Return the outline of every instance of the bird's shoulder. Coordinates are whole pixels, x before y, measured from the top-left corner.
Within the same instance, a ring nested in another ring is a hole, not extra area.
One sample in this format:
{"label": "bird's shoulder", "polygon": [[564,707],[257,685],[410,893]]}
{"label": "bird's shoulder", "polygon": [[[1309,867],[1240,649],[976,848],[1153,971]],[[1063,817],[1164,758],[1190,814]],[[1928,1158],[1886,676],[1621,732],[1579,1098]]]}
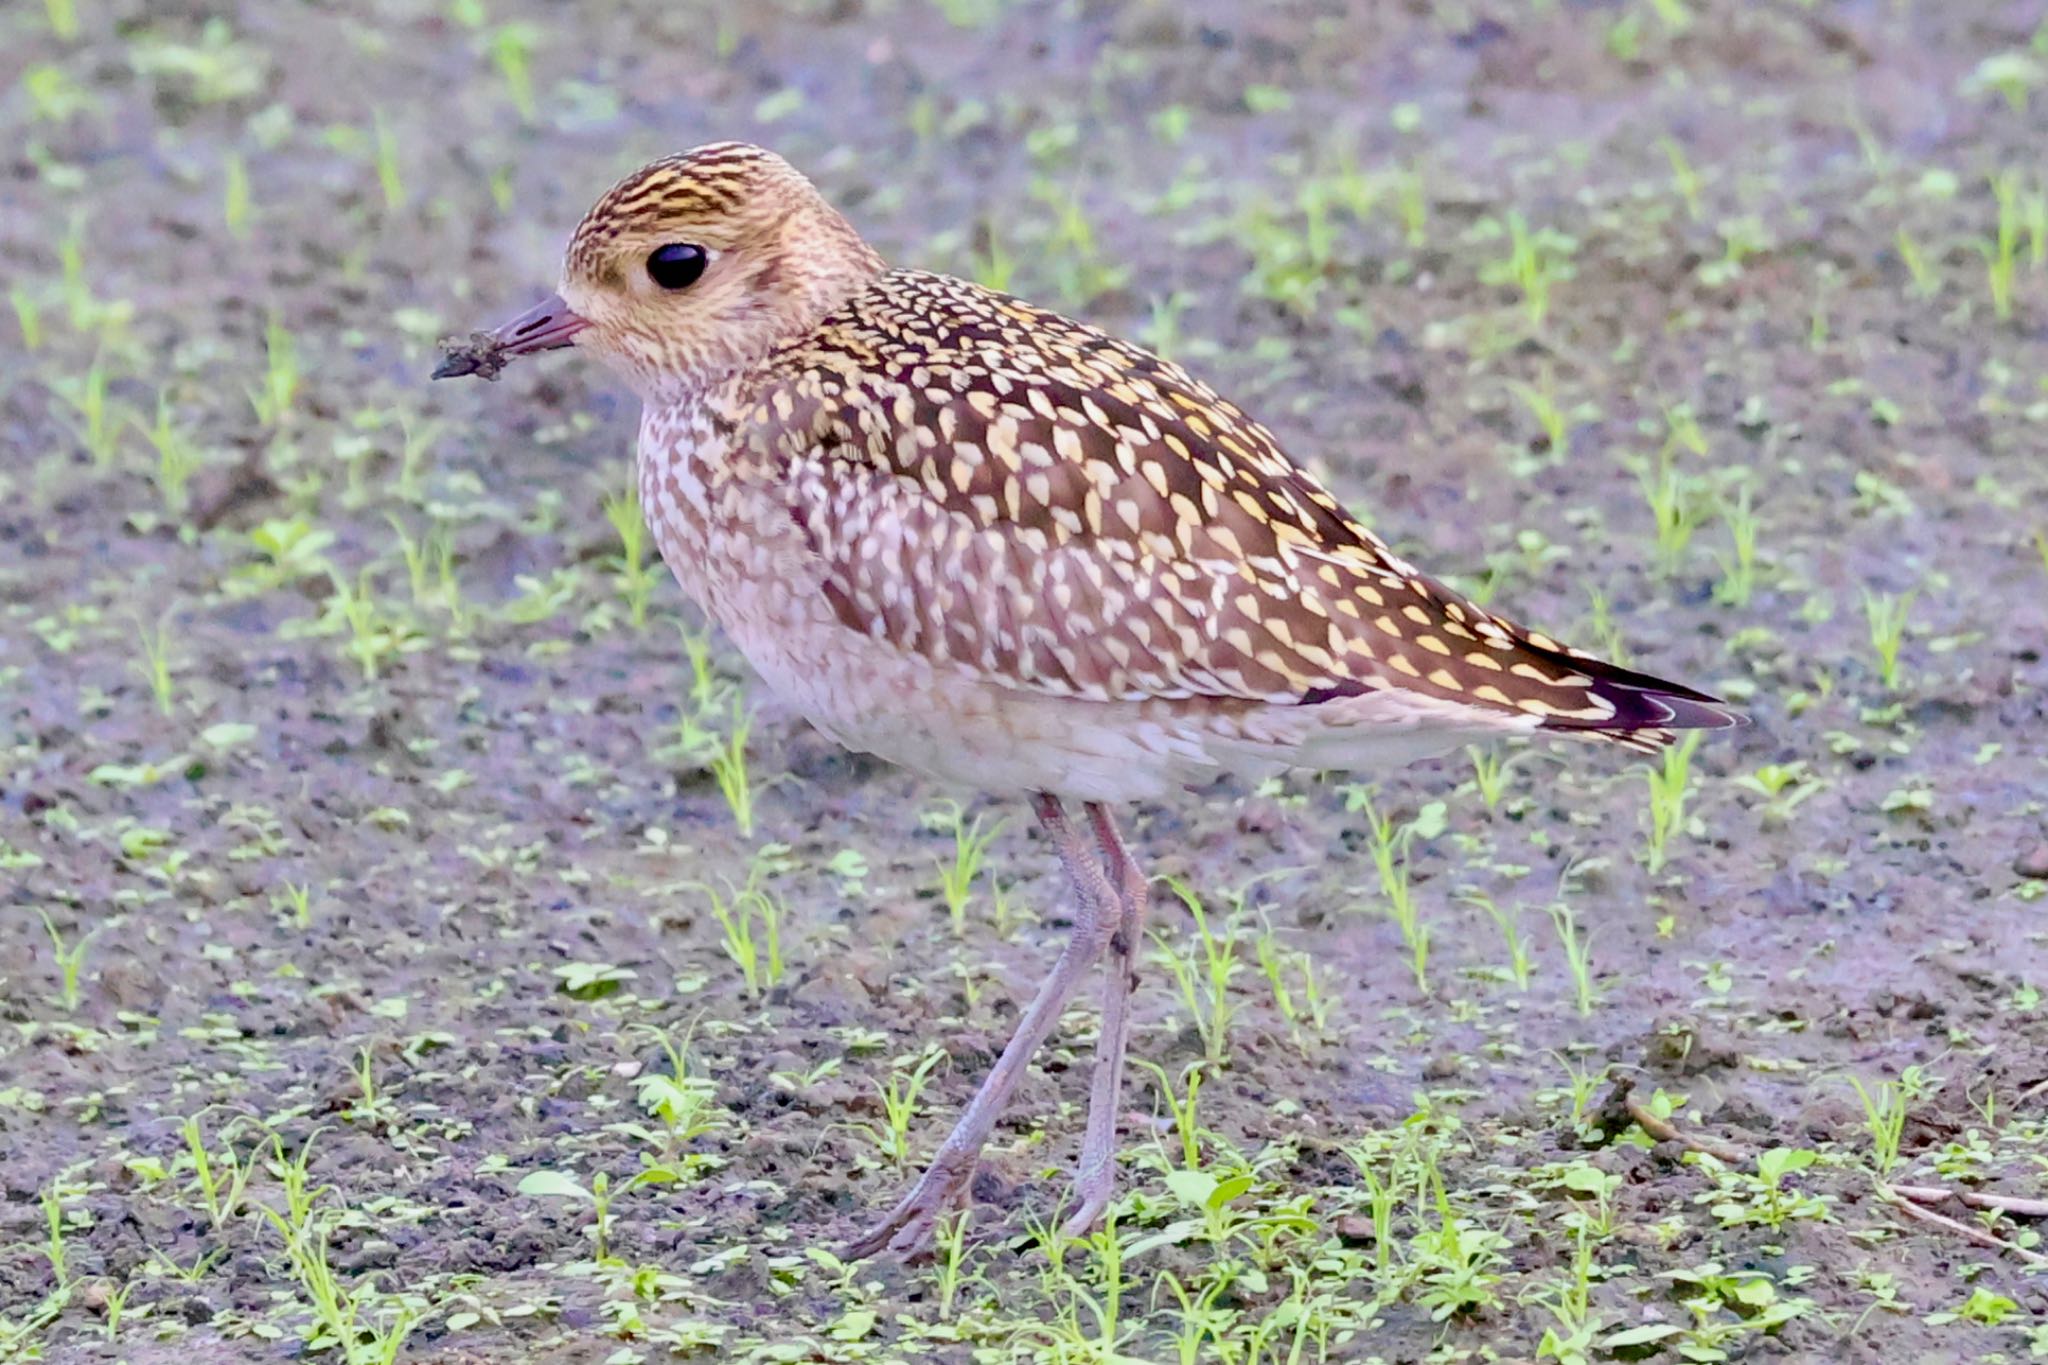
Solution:
{"label": "bird's shoulder", "polygon": [[1327,490],[1290,460],[1267,429],[1180,366],[1083,322],[963,280],[925,272],[892,271],[770,360],[748,411],[750,436],[824,477],[877,473],[913,484],[945,509],[982,523],[1042,532],[1054,545],[1079,537],[1126,544],[1152,554],[1258,560],[1292,544],[1393,562],[1390,554]]}

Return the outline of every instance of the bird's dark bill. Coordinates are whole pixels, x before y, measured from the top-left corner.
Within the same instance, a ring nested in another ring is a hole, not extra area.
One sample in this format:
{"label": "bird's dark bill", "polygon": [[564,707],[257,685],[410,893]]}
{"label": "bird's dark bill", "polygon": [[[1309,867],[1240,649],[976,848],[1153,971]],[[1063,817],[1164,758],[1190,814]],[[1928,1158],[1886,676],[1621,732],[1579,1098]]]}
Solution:
{"label": "bird's dark bill", "polygon": [[467,338],[442,341],[443,359],[431,377],[438,379],[474,374],[494,380],[511,358],[572,345],[577,334],[590,325],[557,295],[552,295],[493,331],[471,333]]}

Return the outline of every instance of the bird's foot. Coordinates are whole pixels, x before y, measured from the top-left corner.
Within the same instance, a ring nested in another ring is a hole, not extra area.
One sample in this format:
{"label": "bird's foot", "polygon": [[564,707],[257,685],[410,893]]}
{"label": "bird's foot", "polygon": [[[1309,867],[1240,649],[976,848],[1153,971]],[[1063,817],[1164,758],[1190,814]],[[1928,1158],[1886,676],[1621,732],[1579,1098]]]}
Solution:
{"label": "bird's foot", "polygon": [[974,1153],[959,1159],[942,1153],[890,1213],[845,1247],[843,1257],[849,1260],[865,1258],[886,1250],[908,1258],[929,1252],[935,1243],[938,1221],[966,1190],[976,1164]]}
{"label": "bird's foot", "polygon": [[1069,1240],[1084,1238],[1092,1232],[1107,1211],[1115,1196],[1115,1172],[1113,1164],[1077,1173],[1073,1189],[1078,1202],[1075,1210],[1062,1225],[1062,1235]]}

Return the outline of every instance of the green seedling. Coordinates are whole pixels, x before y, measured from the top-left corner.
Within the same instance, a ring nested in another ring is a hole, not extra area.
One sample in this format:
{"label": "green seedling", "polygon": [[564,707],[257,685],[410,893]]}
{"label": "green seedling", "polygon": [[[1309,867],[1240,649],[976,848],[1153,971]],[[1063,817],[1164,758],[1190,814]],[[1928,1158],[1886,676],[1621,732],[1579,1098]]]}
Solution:
{"label": "green seedling", "polygon": [[757,998],[765,990],[779,984],[785,974],[780,940],[785,908],[774,895],[756,884],[752,873],[746,886],[726,897],[707,885],[695,884],[710,900],[711,909],[723,932],[722,946],[741,971],[749,996]]}
{"label": "green seedling", "polygon": [[289,915],[293,926],[300,929],[306,929],[311,927],[310,885],[285,882],[272,897],[272,908]]}
{"label": "green seedling", "polygon": [[230,236],[238,240],[247,239],[252,205],[250,182],[245,160],[240,153],[231,151],[224,157],[222,200],[223,221]]}
{"label": "green seedling", "polygon": [[313,1322],[305,1337],[305,1349],[310,1352],[334,1350],[344,1365],[395,1365],[406,1340],[421,1319],[421,1311],[406,1299],[382,1295],[367,1284],[344,1289],[329,1259],[330,1219],[310,1219],[294,1228],[273,1210],[258,1206],[281,1235],[291,1272],[312,1308]]}
{"label": "green seedling", "polygon": [[1510,774],[1517,765],[1532,756],[1533,750],[1503,750],[1490,746],[1472,745],[1465,748],[1474,770],[1474,787],[1489,813],[1496,810],[1506,793]]}
{"label": "green seedling", "polygon": [[1902,226],[1895,236],[1895,247],[1900,260],[1907,270],[1915,292],[1924,298],[1933,298],[1939,291],[1942,284],[1933,263],[1929,262],[1916,239]]}
{"label": "green seedling", "polygon": [[1429,203],[1425,178],[1421,168],[1412,168],[1394,176],[1392,184],[1396,214],[1402,226],[1405,244],[1412,250],[1419,249],[1428,244]]}
{"label": "green seedling", "polygon": [[53,1282],[57,1293],[62,1294],[71,1284],[67,1249],[64,1237],[64,1214],[62,1190],[58,1182],[54,1181],[41,1191],[39,1201],[44,1214],[46,1232],[44,1255],[49,1264]]}
{"label": "green seedling", "polygon": [[1753,774],[1740,775],[1734,779],[1736,784],[1765,798],[1764,815],[1767,822],[1788,823],[1796,808],[1824,788],[1827,784],[1822,780],[1811,776],[1808,765],[1801,760],[1786,764],[1766,764]]}
{"label": "green seedling", "polygon": [[593,1243],[595,1260],[601,1264],[612,1263],[609,1244],[612,1222],[612,1204],[618,1198],[640,1186],[672,1183],[675,1176],[664,1167],[648,1167],[625,1181],[614,1192],[607,1172],[597,1172],[587,1187],[573,1175],[561,1171],[543,1170],[531,1172],[522,1178],[517,1187],[518,1194],[534,1198],[557,1198],[589,1204],[593,1211],[593,1223],[589,1231]]}
{"label": "green seedling", "polygon": [[1578,247],[1577,240],[1549,228],[1532,230],[1519,212],[1511,210],[1505,218],[1510,251],[1506,258],[1481,267],[1480,276],[1482,283],[1511,286],[1519,291],[1526,319],[1531,330],[1540,330],[1549,314],[1553,285],[1572,278],[1574,272],[1568,260]]}
{"label": "green seedling", "polygon": [[193,1169],[193,1186],[201,1196],[202,1206],[216,1230],[223,1230],[231,1219],[242,1210],[245,1190],[258,1165],[253,1154],[247,1158],[237,1157],[231,1142],[223,1148],[218,1158],[209,1152],[199,1113],[186,1117],[181,1126],[187,1157]]}
{"label": "green seedling", "polygon": [[403,208],[408,200],[399,161],[399,148],[397,138],[379,109],[373,115],[373,139],[376,174],[386,210],[394,212]]}
{"label": "green seedling", "polygon": [[248,390],[249,401],[260,424],[273,430],[281,428],[289,418],[300,386],[301,376],[296,340],[274,313],[266,324],[265,337],[266,368],[260,384]]}
{"label": "green seedling", "polygon": [[1181,881],[1167,877],[1165,884],[1185,904],[1195,924],[1194,941],[1185,957],[1175,950],[1174,940],[1162,931],[1153,935],[1202,1040],[1204,1058],[1213,1068],[1225,1065],[1228,1055],[1228,1028],[1239,1007],[1230,997],[1229,984],[1243,966],[1239,959],[1234,924],[1228,923],[1214,930],[1199,897]]}
{"label": "green seedling", "polygon": [[1276,1008],[1288,1025],[1290,1037],[1297,1049],[1307,1053],[1307,1034],[1323,1035],[1327,1030],[1330,1002],[1323,992],[1323,986],[1312,955],[1302,951],[1282,951],[1271,925],[1262,914],[1260,918],[1261,931],[1256,942],[1256,956],[1269,987]]}
{"label": "green seedling", "polygon": [[1989,90],[2001,96],[2014,114],[2027,113],[2031,91],[2039,87],[2048,76],[2041,64],[2025,52],[2009,51],[1994,54],[1983,59],[1963,83],[1964,92],[1975,95]]}
{"label": "green seedling", "polygon": [[1590,959],[1590,936],[1580,932],[1574,913],[1567,902],[1561,899],[1551,903],[1547,908],[1562,947],[1573,982],[1575,1005],[1582,1018],[1591,1014],[1595,998]]}
{"label": "green seedling", "polygon": [[167,395],[159,393],[154,424],[145,425],[137,418],[131,418],[131,423],[156,452],[157,462],[153,476],[166,511],[175,516],[184,513],[188,503],[187,490],[191,476],[201,468],[203,463],[190,442],[172,421],[172,407]]}
{"label": "green seedling", "polygon": [[638,484],[630,481],[623,494],[606,496],[602,510],[620,539],[621,552],[616,561],[617,582],[628,604],[631,623],[636,630],[645,629],[648,602],[658,577],[651,567],[646,524],[640,500]]}
{"label": "green seedling", "polygon": [[1658,144],[1671,168],[1673,186],[1684,203],[1688,217],[1697,223],[1701,217],[1701,178],[1690,162],[1682,146],[1671,137],[1665,136],[1659,139]]}
{"label": "green seedling", "polygon": [[1858,1097],[1865,1114],[1867,1131],[1871,1139],[1871,1164],[1878,1178],[1884,1181],[1899,1161],[1905,1123],[1913,1104],[1938,1091],[1941,1083],[1917,1064],[1906,1067],[1897,1081],[1883,1080],[1870,1087],[1855,1075],[1847,1078]]}
{"label": "green seedling", "polygon": [[1754,595],[1757,577],[1756,550],[1760,521],[1753,507],[1749,486],[1745,483],[1739,487],[1736,499],[1732,502],[1723,499],[1720,504],[1722,518],[1730,533],[1731,556],[1719,559],[1723,576],[1714,589],[1715,599],[1724,604],[1738,607],[1747,606]]}
{"label": "green seedling", "polygon": [[735,697],[732,702],[731,725],[723,741],[716,744],[708,759],[709,769],[734,818],[737,829],[743,837],[751,837],[755,826],[755,794],[747,762],[746,747],[753,717],[741,698]]}
{"label": "green seedling", "polygon": [[1655,459],[1642,462],[1637,467],[1638,482],[1653,516],[1660,570],[1669,576],[1677,573],[1695,532],[1707,521],[1710,505],[1695,479],[1680,472],[1674,461],[1674,445],[1668,441]]}
{"label": "green seedling", "polygon": [[934,1047],[925,1051],[907,1073],[899,1064],[886,1080],[875,1083],[886,1121],[883,1125],[867,1124],[860,1125],[891,1164],[901,1168],[910,1158],[908,1132],[915,1118],[920,1097],[933,1071],[946,1055],[941,1049]]}
{"label": "green seedling", "polygon": [[959,803],[949,801],[936,813],[926,819],[926,824],[950,832],[954,842],[952,860],[938,862],[941,890],[955,936],[964,934],[965,911],[971,897],[972,885],[982,869],[989,849],[1005,822],[999,819],[985,829],[980,815],[969,821]]}
{"label": "green seedling", "polygon": [[637,1101],[650,1116],[661,1120],[665,1126],[664,1147],[671,1155],[676,1147],[724,1130],[730,1118],[716,1103],[717,1084],[708,1076],[692,1072],[689,1055],[690,1037],[687,1032],[678,1045],[661,1033],[657,1038],[669,1062],[668,1073],[653,1072],[641,1075],[634,1082]]}
{"label": "green seedling", "polygon": [[1545,369],[1540,387],[1512,381],[1508,387],[1537,422],[1543,434],[1549,465],[1558,466],[1566,463],[1570,452],[1570,430],[1568,414],[1558,405],[1552,375]]}
{"label": "green seedling", "polygon": [[118,450],[122,423],[118,412],[109,397],[110,372],[102,357],[96,356],[84,375],[77,378],[63,377],[48,381],[47,387],[72,410],[71,425],[96,469],[112,466]]}
{"label": "green seedling", "polygon": [[39,911],[52,946],[53,956],[59,971],[58,1003],[66,1013],[76,1013],[82,1000],[81,979],[85,956],[93,941],[106,926],[102,924],[83,934],[73,943],[67,944],[47,911]]}
{"label": "green seedling", "polygon": [[543,34],[534,25],[516,22],[499,25],[489,33],[486,44],[488,55],[504,83],[509,97],[522,122],[532,124],[537,116],[537,106],[531,74],[531,55],[539,47]]}
{"label": "green seedling", "polygon": [[1661,751],[1657,765],[1644,769],[1649,788],[1651,825],[1646,860],[1650,873],[1657,874],[1666,865],[1671,837],[1684,828],[1686,807],[1690,791],[1690,764],[1701,740],[1701,731],[1690,731],[1681,739]]}
{"label": "green seedling", "polygon": [[25,351],[32,352],[39,350],[43,340],[43,329],[41,308],[32,295],[19,285],[9,288],[7,296],[14,313]]}
{"label": "green seedling", "polygon": [[1996,317],[2003,321],[2012,316],[2017,261],[2026,210],[2022,179],[2018,171],[2006,170],[1992,177],[1990,182],[1997,210],[1995,230],[1990,240],[1981,240],[1976,244],[1986,260],[1986,279]]}
{"label": "green seedling", "polygon": [[1406,856],[1416,838],[1433,839],[1445,829],[1445,803],[1435,802],[1425,805],[1413,820],[1397,825],[1391,816],[1382,817],[1372,803],[1370,790],[1356,787],[1346,794],[1346,811],[1364,813],[1372,842],[1371,853],[1389,912],[1399,929],[1410,956],[1410,965],[1418,990],[1427,992],[1427,967],[1432,936],[1427,925],[1422,922],[1412,894]]}
{"label": "green seedling", "polygon": [[174,714],[174,695],[171,658],[171,613],[167,610],[153,627],[137,620],[138,638],[143,657],[141,661],[131,665],[140,678],[148,684],[160,714],[167,718]]}
{"label": "green seedling", "polygon": [[1866,591],[1862,594],[1870,643],[1878,658],[1880,681],[1887,691],[1897,691],[1901,678],[1899,659],[1912,606],[1918,592],[1909,592],[1902,595]]}
{"label": "green seedling", "polygon": [[1528,947],[1520,933],[1518,916],[1514,910],[1500,906],[1493,897],[1475,888],[1466,888],[1459,893],[1459,899],[1482,909],[1499,933],[1508,953],[1507,975],[1519,989],[1527,989],[1532,975],[1532,961]]}

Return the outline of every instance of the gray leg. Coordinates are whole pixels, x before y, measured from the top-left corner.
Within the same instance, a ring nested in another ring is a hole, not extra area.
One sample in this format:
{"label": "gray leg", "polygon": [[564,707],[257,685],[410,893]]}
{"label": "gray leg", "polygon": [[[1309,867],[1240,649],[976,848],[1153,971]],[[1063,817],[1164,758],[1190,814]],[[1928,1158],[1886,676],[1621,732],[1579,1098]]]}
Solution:
{"label": "gray leg", "polygon": [[1085,807],[1104,858],[1106,875],[1118,893],[1119,916],[1106,965],[1101,1028],[1098,1039],[1086,1131],[1075,1181],[1078,1206],[1064,1227],[1066,1236],[1082,1237],[1096,1224],[1114,1197],[1116,1177],[1117,1123],[1129,1028],[1129,999],[1136,980],[1136,965],[1143,948],[1144,923],[1148,904],[1148,882],[1121,840],[1109,811],[1097,802]]}
{"label": "gray leg", "polygon": [[847,1247],[847,1257],[865,1257],[886,1248],[906,1255],[923,1251],[932,1244],[937,1221],[970,1180],[980,1151],[1033,1056],[1057,1022],[1076,986],[1117,930],[1120,911],[1119,895],[1093,856],[1085,838],[1069,824],[1056,798],[1042,793],[1033,800],[1038,820],[1051,838],[1078,895],[1077,917],[1069,939],[990,1073],[918,1182],[887,1216]]}

